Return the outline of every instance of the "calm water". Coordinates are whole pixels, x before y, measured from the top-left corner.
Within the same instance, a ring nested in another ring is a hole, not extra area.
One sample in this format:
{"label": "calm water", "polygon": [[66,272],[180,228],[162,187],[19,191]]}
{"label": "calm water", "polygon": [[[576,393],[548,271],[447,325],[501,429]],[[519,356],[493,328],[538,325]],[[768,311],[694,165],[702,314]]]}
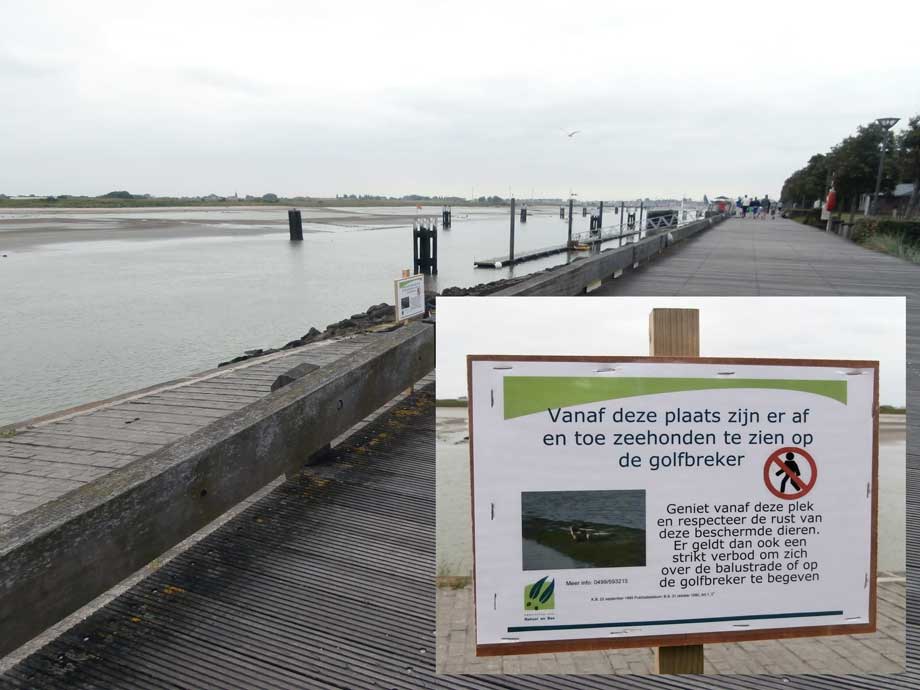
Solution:
{"label": "calm water", "polygon": [[521,498],[522,516],[540,518],[568,523],[583,522],[617,525],[644,530],[646,525],[645,512],[645,490],[615,490],[613,491],[573,491],[523,492]]}
{"label": "calm water", "polygon": [[571,569],[576,568],[591,567],[591,564],[574,559],[552,548],[547,547],[535,541],[528,539],[522,539],[522,561],[526,570]]}
{"label": "calm water", "polygon": [[[393,303],[393,280],[413,261],[410,224],[413,208],[311,209],[304,211],[304,242],[288,242],[286,209],[189,209],[50,212],[0,211],[0,274],[0,297],[3,307],[0,335],[0,425],[148,386],[208,368],[254,347],[274,347],[383,301]],[[564,253],[507,269],[474,269],[473,259],[507,254],[508,209],[455,209],[453,214],[453,229],[439,231],[439,275],[430,282],[430,288],[473,285],[566,262]],[[522,251],[565,243],[568,222],[558,218],[558,207],[530,208],[527,224],[516,223],[516,249]],[[619,216],[605,209],[605,229],[619,228]],[[576,213],[573,232],[587,231],[589,219]],[[422,208],[420,215],[439,215],[440,207]]]}

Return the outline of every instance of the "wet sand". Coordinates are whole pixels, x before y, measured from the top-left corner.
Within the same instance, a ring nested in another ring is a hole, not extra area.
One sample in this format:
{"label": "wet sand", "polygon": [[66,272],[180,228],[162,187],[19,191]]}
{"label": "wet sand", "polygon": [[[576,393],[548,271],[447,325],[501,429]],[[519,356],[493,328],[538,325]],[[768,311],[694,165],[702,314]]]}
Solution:
{"label": "wet sand", "polygon": [[[0,209],[0,254],[6,251],[22,251],[37,246],[64,242],[130,240],[151,240],[183,238],[263,235],[287,231],[287,207],[268,208],[258,207],[171,207],[104,209]],[[301,209],[305,234],[323,233],[324,229],[310,225],[326,225],[368,230],[411,224],[416,218],[416,210],[414,206],[383,213],[373,209],[338,209],[323,207]]]}

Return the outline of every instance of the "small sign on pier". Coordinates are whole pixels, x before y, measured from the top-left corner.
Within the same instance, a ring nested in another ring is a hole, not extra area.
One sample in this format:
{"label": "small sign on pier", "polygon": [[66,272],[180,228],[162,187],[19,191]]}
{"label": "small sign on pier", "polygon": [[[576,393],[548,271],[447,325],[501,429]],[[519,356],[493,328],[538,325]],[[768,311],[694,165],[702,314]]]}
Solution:
{"label": "small sign on pier", "polygon": [[410,276],[405,276],[394,281],[395,297],[395,314],[397,323],[424,314],[425,308],[424,275],[417,274]]}

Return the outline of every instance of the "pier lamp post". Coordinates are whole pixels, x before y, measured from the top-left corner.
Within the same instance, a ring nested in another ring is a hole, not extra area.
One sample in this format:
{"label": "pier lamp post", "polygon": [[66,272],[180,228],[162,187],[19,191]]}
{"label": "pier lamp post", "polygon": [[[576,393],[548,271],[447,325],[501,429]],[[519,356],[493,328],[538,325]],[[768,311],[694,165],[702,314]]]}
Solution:
{"label": "pier lamp post", "polygon": [[885,158],[887,139],[887,133],[899,120],[899,118],[890,117],[888,118],[879,118],[875,121],[883,128],[883,136],[882,147],[875,189],[873,199],[871,211],[874,215],[877,211],[878,199],[882,177],[884,160]]}

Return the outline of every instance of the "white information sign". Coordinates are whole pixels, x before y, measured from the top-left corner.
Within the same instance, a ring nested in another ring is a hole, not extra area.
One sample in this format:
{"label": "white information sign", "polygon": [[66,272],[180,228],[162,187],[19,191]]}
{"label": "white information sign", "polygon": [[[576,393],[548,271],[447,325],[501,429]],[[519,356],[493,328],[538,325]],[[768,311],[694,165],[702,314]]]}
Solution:
{"label": "white information sign", "polygon": [[480,655],[664,644],[688,644],[797,635],[848,634],[875,630],[875,530],[876,508],[878,362],[727,359],[583,358],[472,356],[468,357],[477,651]]}
{"label": "white information sign", "polygon": [[421,273],[406,278],[402,278],[395,281],[396,308],[396,321],[400,321],[424,314],[425,310],[424,277]]}

